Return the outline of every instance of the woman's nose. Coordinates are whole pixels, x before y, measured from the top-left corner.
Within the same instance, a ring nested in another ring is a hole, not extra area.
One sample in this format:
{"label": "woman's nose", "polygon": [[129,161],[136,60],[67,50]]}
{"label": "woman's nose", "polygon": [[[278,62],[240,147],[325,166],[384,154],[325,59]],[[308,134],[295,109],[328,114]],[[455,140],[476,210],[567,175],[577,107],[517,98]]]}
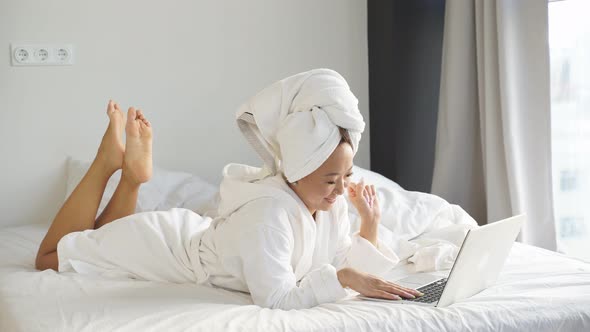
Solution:
{"label": "woman's nose", "polygon": [[338,195],[342,195],[344,193],[346,186],[347,188],[348,183],[345,181],[339,181],[338,184],[335,189],[335,193]]}

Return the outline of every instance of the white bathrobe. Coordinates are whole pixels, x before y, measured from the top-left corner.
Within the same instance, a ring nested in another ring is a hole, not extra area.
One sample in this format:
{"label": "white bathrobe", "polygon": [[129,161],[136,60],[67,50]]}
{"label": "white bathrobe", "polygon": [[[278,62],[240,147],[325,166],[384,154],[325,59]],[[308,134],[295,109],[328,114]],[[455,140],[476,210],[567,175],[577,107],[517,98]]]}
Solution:
{"label": "white bathrobe", "polygon": [[397,256],[385,245],[380,245],[378,249],[356,233],[351,239],[346,199],[340,195],[330,211],[317,211],[314,219],[307,208],[294,191],[290,189],[281,175],[273,176],[251,183],[248,179],[257,179],[262,169],[236,164],[226,166],[221,191],[220,217],[216,219],[202,237],[200,248],[200,258],[211,284],[229,289],[249,292],[256,304],[265,307],[286,309],[309,308],[325,302],[334,302],[348,295],[337,279],[336,271],[344,267],[352,267],[371,274],[381,274],[393,268],[398,261]]}

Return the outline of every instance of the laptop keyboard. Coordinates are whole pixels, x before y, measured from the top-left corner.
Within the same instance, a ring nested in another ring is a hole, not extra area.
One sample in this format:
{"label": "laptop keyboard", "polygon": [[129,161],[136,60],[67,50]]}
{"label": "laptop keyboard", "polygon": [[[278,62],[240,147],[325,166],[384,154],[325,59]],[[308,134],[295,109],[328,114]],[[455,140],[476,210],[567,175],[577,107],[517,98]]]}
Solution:
{"label": "laptop keyboard", "polygon": [[447,281],[447,278],[445,278],[435,282],[419,288],[417,290],[423,293],[424,295],[420,297],[413,299],[404,299],[405,301],[409,301],[425,303],[430,303],[437,302],[440,298]]}

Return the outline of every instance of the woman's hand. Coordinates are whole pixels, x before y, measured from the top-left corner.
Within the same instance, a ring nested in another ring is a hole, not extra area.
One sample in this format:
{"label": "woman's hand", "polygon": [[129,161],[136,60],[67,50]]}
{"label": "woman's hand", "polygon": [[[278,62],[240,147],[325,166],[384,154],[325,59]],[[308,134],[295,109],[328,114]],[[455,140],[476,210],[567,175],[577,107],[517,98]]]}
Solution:
{"label": "woman's hand", "polygon": [[389,282],[376,276],[364,273],[351,268],[343,268],[337,272],[338,279],[343,287],[347,287],[356,291],[362,295],[368,297],[396,300],[401,300],[402,298],[414,298],[424,295],[416,290],[400,286],[394,283]]}
{"label": "woman's hand", "polygon": [[380,221],[381,211],[375,188],[373,185],[365,185],[363,179],[358,183],[350,183],[348,186],[348,191],[349,197],[352,203],[358,211],[361,219],[361,222],[359,235],[367,240],[377,247],[378,235],[378,225]]}
{"label": "woman's hand", "polygon": [[362,222],[378,223],[380,221],[381,211],[379,203],[374,185],[365,185],[363,179],[358,183],[350,183],[348,186],[348,194],[351,201],[359,213]]}

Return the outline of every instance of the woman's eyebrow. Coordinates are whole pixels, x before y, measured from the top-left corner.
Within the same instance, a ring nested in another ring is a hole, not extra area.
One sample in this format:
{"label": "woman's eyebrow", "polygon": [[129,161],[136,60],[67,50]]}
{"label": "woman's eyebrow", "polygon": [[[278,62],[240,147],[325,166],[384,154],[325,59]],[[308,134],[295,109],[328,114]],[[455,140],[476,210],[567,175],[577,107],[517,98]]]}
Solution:
{"label": "woman's eyebrow", "polygon": [[[324,177],[331,176],[339,175],[339,173],[337,172],[333,172],[331,173],[325,174]],[[347,172],[347,173],[353,170],[351,169],[353,168],[352,166]]]}

